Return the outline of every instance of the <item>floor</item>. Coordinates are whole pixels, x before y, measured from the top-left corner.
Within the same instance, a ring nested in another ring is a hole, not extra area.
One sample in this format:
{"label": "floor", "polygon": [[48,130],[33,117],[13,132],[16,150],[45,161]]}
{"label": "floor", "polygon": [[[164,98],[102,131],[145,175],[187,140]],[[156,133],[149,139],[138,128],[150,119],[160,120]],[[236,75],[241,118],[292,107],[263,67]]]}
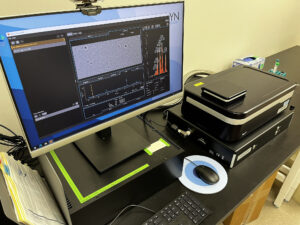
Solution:
{"label": "floor", "polygon": [[248,225],[300,225],[300,204],[293,200],[293,199],[289,202],[282,202],[284,203],[280,206],[282,207],[276,208],[273,204],[274,200],[279,190],[279,186],[278,185],[274,185],[262,210],[260,215],[258,219],[252,222],[247,224]]}
{"label": "floor", "polygon": [[250,223],[247,225],[300,225],[300,204],[293,200],[293,199],[289,202],[283,202],[282,206],[278,208],[277,208],[273,205],[276,195],[277,194],[279,190],[278,186],[273,186],[273,187],[270,193],[263,209],[258,219],[257,220]]}

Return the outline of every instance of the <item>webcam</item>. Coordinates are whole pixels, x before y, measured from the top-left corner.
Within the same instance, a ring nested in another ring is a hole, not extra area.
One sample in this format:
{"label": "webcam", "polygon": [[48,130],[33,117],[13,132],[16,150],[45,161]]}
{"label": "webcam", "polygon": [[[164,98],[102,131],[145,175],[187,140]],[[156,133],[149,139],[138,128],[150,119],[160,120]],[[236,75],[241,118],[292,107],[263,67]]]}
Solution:
{"label": "webcam", "polygon": [[102,10],[102,7],[98,5],[94,5],[99,1],[97,0],[70,0],[76,4],[76,9],[79,9],[84,15],[93,16],[100,14]]}

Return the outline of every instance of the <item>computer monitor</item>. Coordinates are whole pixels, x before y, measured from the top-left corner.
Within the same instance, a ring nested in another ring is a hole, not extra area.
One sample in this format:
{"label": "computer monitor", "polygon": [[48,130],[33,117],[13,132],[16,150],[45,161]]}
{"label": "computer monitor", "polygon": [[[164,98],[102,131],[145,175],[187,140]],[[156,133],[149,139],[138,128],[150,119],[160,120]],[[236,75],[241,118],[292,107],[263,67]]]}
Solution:
{"label": "computer monitor", "polygon": [[130,118],[177,98],[182,94],[183,48],[183,16],[184,6],[183,2],[105,9],[97,16],[87,16],[78,11],[33,15],[10,18],[1,18],[0,23],[0,56],[6,82],[23,129],[31,156],[35,157]]}

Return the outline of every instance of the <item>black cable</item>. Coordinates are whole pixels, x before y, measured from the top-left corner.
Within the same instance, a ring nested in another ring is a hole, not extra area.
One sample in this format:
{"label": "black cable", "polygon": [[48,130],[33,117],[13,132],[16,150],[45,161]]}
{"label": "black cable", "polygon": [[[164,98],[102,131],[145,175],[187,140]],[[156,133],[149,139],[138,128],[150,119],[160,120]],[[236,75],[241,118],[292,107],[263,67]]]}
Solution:
{"label": "black cable", "polygon": [[[144,126],[148,126],[149,127],[154,131],[159,134],[162,138],[166,140],[171,144],[178,149],[181,149],[181,147],[174,142],[174,141],[170,139],[164,134],[153,126],[150,122],[144,119],[142,115],[140,115],[136,117],[142,120],[143,120],[144,124]],[[147,128],[145,131],[147,132]]]}
{"label": "black cable", "polygon": [[[196,77],[201,78],[207,77],[213,73],[199,70],[194,70],[192,71],[191,71],[184,76],[185,77],[187,76],[186,80],[184,81],[184,85],[188,83],[192,79]],[[180,98],[175,102],[170,104],[166,104],[161,106],[159,106],[155,109],[161,110],[159,109],[167,109],[173,107],[182,103],[183,99],[184,98]]]}
{"label": "black cable", "polygon": [[[159,106],[142,114],[141,113],[141,117],[144,121],[146,120],[147,122],[152,124],[152,123],[162,127],[166,127],[167,125],[167,123],[163,125],[156,122],[150,119],[146,119],[146,117],[147,113],[160,110],[164,110],[163,113],[164,114],[163,118],[166,119],[167,119],[167,109],[168,109],[182,103],[183,99],[182,97],[175,102],[169,105],[165,105]],[[212,73],[200,71],[199,70],[195,70],[188,73],[188,77],[184,83],[184,85],[189,82],[190,82],[191,79],[197,77],[206,77],[212,74]]]}
{"label": "black cable", "polygon": [[191,160],[186,157],[183,159],[185,159],[190,162],[197,167],[199,165],[196,164]]}
{"label": "black cable", "polygon": [[23,137],[18,135],[13,131],[7,127],[1,124],[0,123],[0,127],[8,131],[12,134],[12,136],[6,135],[0,133],[0,145],[8,146],[11,147],[7,152],[8,155],[12,155],[13,156],[15,160],[21,160],[22,163],[30,163],[32,159],[31,158],[29,154],[25,154],[28,153],[28,149],[25,141]]}
{"label": "black cable", "polygon": [[145,120],[150,123],[153,124],[157,125],[161,127],[166,127],[167,126],[167,122],[166,124],[161,124],[157,122],[155,122],[155,121],[151,119],[147,119],[145,115],[144,120]]}
{"label": "black cable", "polygon": [[149,211],[155,214],[156,212],[153,210],[143,206],[139,205],[131,204],[133,205],[129,205],[122,209],[118,214],[109,225],[112,225],[124,212],[128,209],[132,207],[136,207],[141,208],[145,210]]}
{"label": "black cable", "polygon": [[16,145],[4,143],[3,144],[0,140],[0,145],[10,146],[14,146]]}
{"label": "black cable", "polygon": [[17,136],[16,133],[15,133],[11,130],[5,126],[0,124],[0,127],[2,127],[11,132],[13,135]]}
{"label": "black cable", "polygon": [[[147,119],[147,114],[152,111],[156,111],[160,110],[156,108],[155,110],[151,110],[141,114],[140,115],[139,117],[145,122],[147,121],[149,123],[153,125],[154,124],[161,127],[166,127],[167,125],[167,123],[163,124],[161,124],[151,119]],[[166,109],[162,112],[164,116],[163,117],[164,121],[167,117],[165,115],[167,111]]]}

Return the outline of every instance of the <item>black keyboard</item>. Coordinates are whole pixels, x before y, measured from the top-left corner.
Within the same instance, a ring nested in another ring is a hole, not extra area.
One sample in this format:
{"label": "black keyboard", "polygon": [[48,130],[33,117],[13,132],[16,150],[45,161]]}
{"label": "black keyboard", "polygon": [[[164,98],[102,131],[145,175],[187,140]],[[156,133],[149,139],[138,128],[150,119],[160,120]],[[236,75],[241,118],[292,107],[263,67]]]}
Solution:
{"label": "black keyboard", "polygon": [[184,192],[178,197],[166,206],[145,222],[144,221],[143,225],[196,225],[201,223],[211,212],[208,208],[203,205],[195,196],[188,192]]}

